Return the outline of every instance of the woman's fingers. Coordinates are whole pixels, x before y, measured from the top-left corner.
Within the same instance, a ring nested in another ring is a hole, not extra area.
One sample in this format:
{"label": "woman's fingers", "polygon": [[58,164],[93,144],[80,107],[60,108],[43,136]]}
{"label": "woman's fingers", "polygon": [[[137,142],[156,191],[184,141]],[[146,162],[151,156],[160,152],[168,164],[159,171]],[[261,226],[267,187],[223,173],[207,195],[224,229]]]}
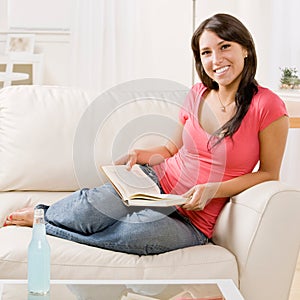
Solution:
{"label": "woman's fingers", "polygon": [[203,192],[204,186],[202,185],[197,185],[192,188],[186,193],[183,195],[186,197],[190,199],[191,200],[188,200],[186,204],[183,205],[183,209],[184,208],[188,210],[203,210],[203,209],[205,206],[207,201],[203,196]]}
{"label": "woman's fingers", "polygon": [[133,165],[137,163],[137,154],[135,150],[131,151],[126,155],[115,161],[114,164],[119,165],[126,165],[129,171],[131,169]]}
{"label": "woman's fingers", "polygon": [[129,156],[128,153],[127,155],[123,156],[115,161],[114,164],[117,165],[123,165],[127,164]]}

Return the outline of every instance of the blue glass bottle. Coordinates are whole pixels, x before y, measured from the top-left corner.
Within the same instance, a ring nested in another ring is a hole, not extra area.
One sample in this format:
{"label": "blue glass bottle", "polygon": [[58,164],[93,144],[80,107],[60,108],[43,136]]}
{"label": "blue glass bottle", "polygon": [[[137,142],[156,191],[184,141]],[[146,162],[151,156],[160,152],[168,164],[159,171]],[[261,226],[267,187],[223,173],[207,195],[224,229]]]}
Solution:
{"label": "blue glass bottle", "polygon": [[34,209],[34,218],[33,225],[32,238],[28,248],[28,291],[30,294],[41,295],[46,295],[50,290],[50,247],[46,237],[45,223],[44,218],[44,209]]}

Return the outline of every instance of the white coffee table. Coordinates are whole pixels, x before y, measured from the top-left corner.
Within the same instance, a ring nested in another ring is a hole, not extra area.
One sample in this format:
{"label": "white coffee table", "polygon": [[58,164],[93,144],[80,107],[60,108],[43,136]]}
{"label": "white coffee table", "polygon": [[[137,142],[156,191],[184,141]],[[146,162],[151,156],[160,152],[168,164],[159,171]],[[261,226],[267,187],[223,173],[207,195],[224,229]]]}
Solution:
{"label": "white coffee table", "polygon": [[94,280],[52,280],[51,285],[50,294],[45,296],[39,296],[39,297],[28,295],[27,290],[27,280],[0,280],[0,300],[7,300],[13,299],[24,300],[48,300],[50,299],[57,300],[64,299],[62,300],[82,299],[97,300],[101,299],[110,300],[132,300],[136,299],[140,300],[157,299],[161,300],[190,299],[212,299],[209,296],[219,300],[223,299],[228,300],[245,300],[242,296],[232,280],[226,279],[218,280]]}

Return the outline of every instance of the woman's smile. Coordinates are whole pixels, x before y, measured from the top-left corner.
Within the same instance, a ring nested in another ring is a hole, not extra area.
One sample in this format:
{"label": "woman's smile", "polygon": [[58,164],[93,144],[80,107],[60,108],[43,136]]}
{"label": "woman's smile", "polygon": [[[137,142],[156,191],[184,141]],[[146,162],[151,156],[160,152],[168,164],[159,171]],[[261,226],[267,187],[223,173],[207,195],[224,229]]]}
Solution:
{"label": "woman's smile", "polygon": [[223,66],[225,67],[221,67],[214,70],[215,73],[219,75],[224,73],[231,67],[227,66]]}

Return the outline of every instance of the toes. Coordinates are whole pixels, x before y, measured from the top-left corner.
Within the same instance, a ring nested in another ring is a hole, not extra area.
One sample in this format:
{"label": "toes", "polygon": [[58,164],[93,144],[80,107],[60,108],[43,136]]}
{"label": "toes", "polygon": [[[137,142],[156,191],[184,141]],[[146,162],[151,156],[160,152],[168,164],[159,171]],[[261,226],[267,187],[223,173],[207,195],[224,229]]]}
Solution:
{"label": "toes", "polygon": [[4,226],[30,226],[30,225],[27,221],[23,220],[14,220],[12,221],[6,221]]}
{"label": "toes", "polygon": [[8,221],[19,221],[26,220],[31,217],[32,214],[30,209],[28,208],[22,208],[24,209],[17,210],[11,213],[7,218]]}
{"label": "toes", "polygon": [[26,208],[19,209],[15,211],[8,215],[3,225],[3,227],[11,225],[22,226],[32,226],[33,218],[33,208],[31,207],[24,207]]}
{"label": "toes", "polygon": [[25,217],[23,212],[16,211],[16,212],[11,213],[7,218],[8,221],[17,221],[24,220],[24,216]]}

